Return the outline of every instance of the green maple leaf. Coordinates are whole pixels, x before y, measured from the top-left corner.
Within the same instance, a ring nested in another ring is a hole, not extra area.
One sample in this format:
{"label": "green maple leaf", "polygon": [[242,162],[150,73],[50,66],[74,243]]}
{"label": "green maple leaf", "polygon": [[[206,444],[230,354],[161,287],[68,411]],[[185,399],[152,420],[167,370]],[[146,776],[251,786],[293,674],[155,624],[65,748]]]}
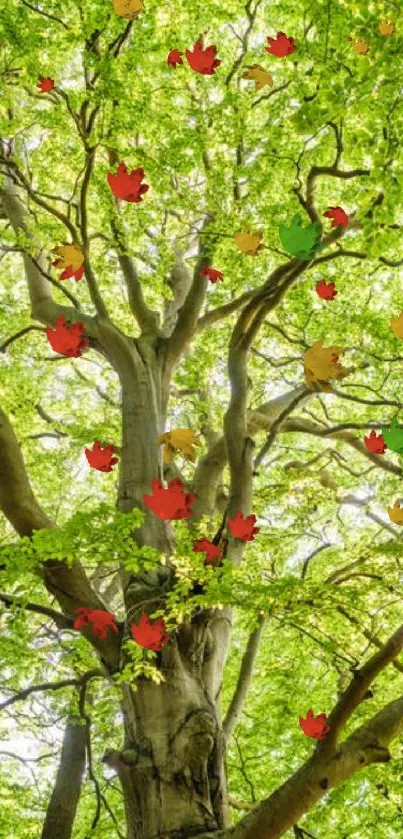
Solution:
{"label": "green maple leaf", "polygon": [[286,251],[292,255],[305,260],[311,260],[319,250],[323,249],[323,244],[318,241],[322,233],[322,226],[320,222],[309,223],[306,227],[302,227],[302,220],[300,215],[296,214],[293,218],[290,227],[286,227],[283,223],[279,225],[279,237]]}
{"label": "green maple leaf", "polygon": [[398,427],[398,423],[396,417],[392,422],[389,430],[385,429],[382,429],[382,435],[385,442],[388,448],[393,451],[403,454],[403,429]]}

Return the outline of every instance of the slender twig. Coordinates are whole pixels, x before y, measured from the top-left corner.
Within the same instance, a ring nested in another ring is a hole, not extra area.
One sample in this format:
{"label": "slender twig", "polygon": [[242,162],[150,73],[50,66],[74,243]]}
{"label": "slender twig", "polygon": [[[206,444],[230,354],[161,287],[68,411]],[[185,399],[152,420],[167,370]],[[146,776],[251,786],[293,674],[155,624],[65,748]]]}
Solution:
{"label": "slender twig", "polygon": [[87,672],[80,678],[75,678],[65,679],[58,682],[49,682],[33,685],[20,691],[8,699],[4,702],[0,704],[0,711],[11,705],[28,697],[30,694],[50,690],[58,690],[70,686],[77,686],[86,684],[88,680],[97,676],[104,676],[104,673],[99,668],[95,668],[92,670]]}
{"label": "slender twig", "polygon": [[70,31],[70,28],[63,20],[52,14],[44,11],[34,6],[26,0],[21,0],[22,3],[33,11],[54,21],[58,23],[63,26],[66,30]]}
{"label": "slender twig", "polygon": [[33,325],[24,328],[19,331],[4,341],[0,346],[0,352],[4,353],[9,345],[19,338],[31,331],[36,331],[45,332],[45,329],[41,327]]}

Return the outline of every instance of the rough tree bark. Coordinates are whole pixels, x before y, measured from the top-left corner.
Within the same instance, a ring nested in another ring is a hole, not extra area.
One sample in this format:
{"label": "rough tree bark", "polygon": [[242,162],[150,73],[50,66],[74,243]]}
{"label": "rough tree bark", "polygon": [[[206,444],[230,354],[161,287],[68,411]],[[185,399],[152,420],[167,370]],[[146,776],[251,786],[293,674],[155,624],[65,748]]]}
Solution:
{"label": "rough tree bark", "polygon": [[[153,839],[158,836],[192,836],[204,831],[223,827],[226,822],[226,795],[224,761],[224,739],[217,703],[221,682],[222,649],[216,650],[210,624],[219,622],[218,615],[199,613],[187,624],[181,626],[170,643],[158,656],[158,664],[165,680],[160,686],[146,679],[138,679],[135,690],[125,685],[123,703],[125,734],[124,751],[111,750],[104,759],[118,772],[124,794],[127,825],[127,839]],[[161,386],[163,356],[158,358],[151,340],[137,340],[130,357],[115,361],[122,388],[122,450],[118,506],[124,513],[136,507],[144,508],[142,494],[150,492],[151,483],[159,474],[159,455],[155,440],[164,429]],[[163,605],[164,595],[172,584],[173,572],[168,565],[161,565],[154,571],[136,575],[122,573],[127,625],[138,621],[145,609],[150,612]],[[166,552],[173,546],[171,527],[146,510],[144,523],[133,535],[138,546],[148,545]]]}

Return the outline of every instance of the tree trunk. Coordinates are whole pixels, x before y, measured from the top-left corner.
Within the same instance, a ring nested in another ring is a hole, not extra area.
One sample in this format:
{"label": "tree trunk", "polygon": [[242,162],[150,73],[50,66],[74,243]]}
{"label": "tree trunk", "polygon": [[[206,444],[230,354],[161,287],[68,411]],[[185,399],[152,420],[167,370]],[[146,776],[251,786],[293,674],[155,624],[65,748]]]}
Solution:
{"label": "tree trunk", "polygon": [[110,751],[104,759],[118,772],[124,796],[127,825],[127,839],[154,839],[158,838],[183,839],[226,825],[226,791],[224,765],[224,736],[214,705],[205,692],[194,667],[190,667],[175,644],[171,644],[172,649],[163,654],[167,660],[162,668],[167,680],[159,686],[147,680],[138,680],[136,691],[125,685],[124,715],[125,719],[125,748],[122,752]]}
{"label": "tree trunk", "polygon": [[[127,824],[127,839],[179,839],[222,828],[227,822],[226,810],[225,745],[219,709],[222,667],[228,642],[230,622],[225,613],[199,611],[189,623],[182,624],[155,660],[164,680],[160,685],[144,678],[137,679],[135,685],[124,685],[123,707],[125,734],[124,750],[107,750],[104,760],[118,772],[124,796]],[[131,364],[126,363],[120,371],[123,421],[118,506],[125,513],[138,506],[145,512],[144,524],[132,534],[138,546],[151,546],[168,555],[173,546],[172,529],[169,523],[162,521],[144,506],[143,493],[151,493],[151,481],[161,478],[157,438],[164,430],[163,409],[161,405],[160,366],[150,345],[136,340]],[[173,583],[174,569],[161,563],[155,570],[132,574],[122,571],[127,626],[126,637],[131,637],[130,624],[138,622],[143,612],[150,614],[164,606],[165,595]]]}
{"label": "tree trunk", "polygon": [[85,757],[86,731],[85,726],[72,722],[68,722],[65,730],[60,762],[54,787],[48,807],[40,839],[71,839],[73,826],[81,790],[83,776],[85,768]]}

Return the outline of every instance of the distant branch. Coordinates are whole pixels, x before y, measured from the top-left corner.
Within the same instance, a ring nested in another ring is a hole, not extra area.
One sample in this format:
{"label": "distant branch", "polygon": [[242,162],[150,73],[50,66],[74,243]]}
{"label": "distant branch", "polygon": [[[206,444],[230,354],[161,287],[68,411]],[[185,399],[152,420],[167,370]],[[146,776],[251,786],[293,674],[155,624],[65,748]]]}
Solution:
{"label": "distant branch", "polygon": [[240,717],[252,681],[253,669],[260,642],[261,637],[265,622],[264,616],[259,616],[258,626],[249,636],[246,648],[243,655],[236,687],[230,705],[223,723],[223,728],[227,745]]}

